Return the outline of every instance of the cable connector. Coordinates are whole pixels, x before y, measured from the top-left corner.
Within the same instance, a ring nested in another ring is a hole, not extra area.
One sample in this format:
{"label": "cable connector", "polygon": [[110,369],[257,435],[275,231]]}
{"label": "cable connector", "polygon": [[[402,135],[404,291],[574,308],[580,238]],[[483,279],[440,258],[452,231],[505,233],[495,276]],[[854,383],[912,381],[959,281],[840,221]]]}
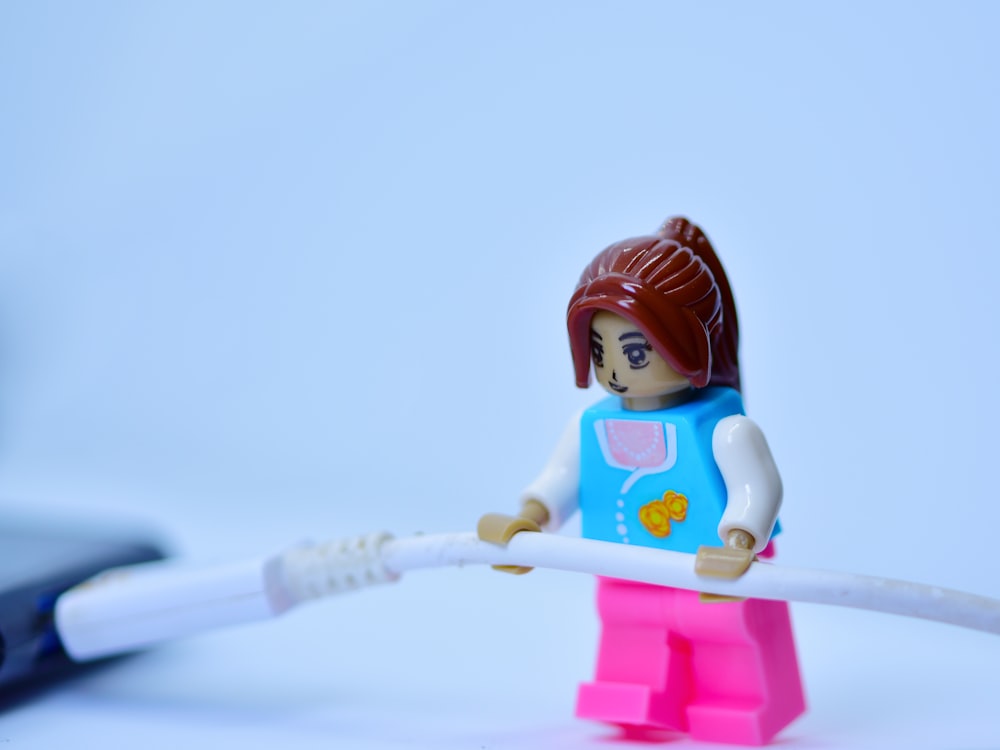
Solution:
{"label": "cable connector", "polygon": [[56,602],[55,617],[58,634],[67,653],[77,661],[99,658],[222,627],[273,618],[304,602],[400,578],[385,568],[380,560],[381,546],[392,538],[388,533],[375,533],[364,536],[317,545],[301,545],[274,556],[209,567],[184,566],[168,561],[112,569],[62,594]]}

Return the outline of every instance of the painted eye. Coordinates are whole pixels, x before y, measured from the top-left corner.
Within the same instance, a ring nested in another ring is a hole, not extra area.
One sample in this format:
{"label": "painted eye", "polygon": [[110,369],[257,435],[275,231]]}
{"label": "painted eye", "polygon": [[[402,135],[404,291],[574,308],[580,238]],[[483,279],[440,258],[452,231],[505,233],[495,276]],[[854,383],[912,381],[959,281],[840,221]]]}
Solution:
{"label": "painted eye", "polygon": [[591,356],[595,366],[598,367],[603,367],[603,347],[598,343],[592,341],[591,348]]}
{"label": "painted eye", "polygon": [[650,364],[646,353],[653,349],[648,343],[634,343],[625,345],[622,350],[628,361],[631,369],[640,369]]}

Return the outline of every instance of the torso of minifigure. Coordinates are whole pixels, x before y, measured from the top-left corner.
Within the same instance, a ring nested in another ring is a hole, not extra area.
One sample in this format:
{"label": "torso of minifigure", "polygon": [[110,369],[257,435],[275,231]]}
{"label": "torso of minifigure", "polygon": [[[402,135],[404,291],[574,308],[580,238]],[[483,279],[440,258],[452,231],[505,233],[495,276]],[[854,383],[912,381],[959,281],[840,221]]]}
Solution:
{"label": "torso of minifigure", "polygon": [[651,411],[634,411],[625,409],[620,398],[610,396],[585,411],[581,417],[580,496],[583,536],[587,538],[695,553],[700,545],[718,545],[718,525],[726,506],[726,488],[712,451],[712,438],[717,423],[725,417],[744,413],[740,393],[725,387],[708,387],[697,392],[689,401],[666,409]]}

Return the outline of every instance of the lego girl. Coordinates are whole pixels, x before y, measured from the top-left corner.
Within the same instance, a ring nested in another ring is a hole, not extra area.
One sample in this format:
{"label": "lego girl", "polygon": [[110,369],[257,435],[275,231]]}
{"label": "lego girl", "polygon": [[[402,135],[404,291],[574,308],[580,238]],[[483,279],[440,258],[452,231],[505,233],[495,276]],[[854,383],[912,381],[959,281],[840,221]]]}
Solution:
{"label": "lego girl", "polygon": [[[503,543],[516,531],[559,527],[576,509],[581,511],[583,537],[697,553],[699,573],[736,577],[746,570],[756,553],[768,555],[782,495],[782,484],[762,431],[743,414],[738,361],[738,326],[733,298],[726,274],[704,232],[685,218],[669,218],[655,235],[629,239],[607,247],[584,269],[568,307],[567,320],[577,386],[588,386],[591,369],[608,396],[572,420],[545,469],[525,491],[520,518],[486,515],[479,524],[482,538]],[[602,628],[595,679],[580,686],[576,715],[634,729],[671,729],[687,733],[696,740],[763,745],[805,709],[787,604],[766,600],[709,601],[695,592],[603,578],[598,583],[598,606]]]}

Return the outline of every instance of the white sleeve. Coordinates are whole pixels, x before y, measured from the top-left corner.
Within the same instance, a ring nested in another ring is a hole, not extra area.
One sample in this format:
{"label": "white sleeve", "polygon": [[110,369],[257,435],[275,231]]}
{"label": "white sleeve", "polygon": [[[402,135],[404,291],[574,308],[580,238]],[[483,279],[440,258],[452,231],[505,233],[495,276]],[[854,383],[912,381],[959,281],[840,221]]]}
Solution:
{"label": "white sleeve", "polygon": [[549,511],[550,519],[546,527],[554,531],[560,528],[579,507],[580,463],[580,421],[582,411],[574,415],[564,430],[549,460],[538,477],[524,489],[521,495],[522,502],[531,499],[541,502]]}
{"label": "white sleeve", "polygon": [[754,552],[760,552],[769,541],[781,503],[783,490],[781,479],[763,433],[757,425],[745,416],[735,415],[720,420],[713,433],[713,454],[724,479],[727,491],[727,506],[718,528],[719,537],[724,541],[732,529],[748,531],[755,539]]}

